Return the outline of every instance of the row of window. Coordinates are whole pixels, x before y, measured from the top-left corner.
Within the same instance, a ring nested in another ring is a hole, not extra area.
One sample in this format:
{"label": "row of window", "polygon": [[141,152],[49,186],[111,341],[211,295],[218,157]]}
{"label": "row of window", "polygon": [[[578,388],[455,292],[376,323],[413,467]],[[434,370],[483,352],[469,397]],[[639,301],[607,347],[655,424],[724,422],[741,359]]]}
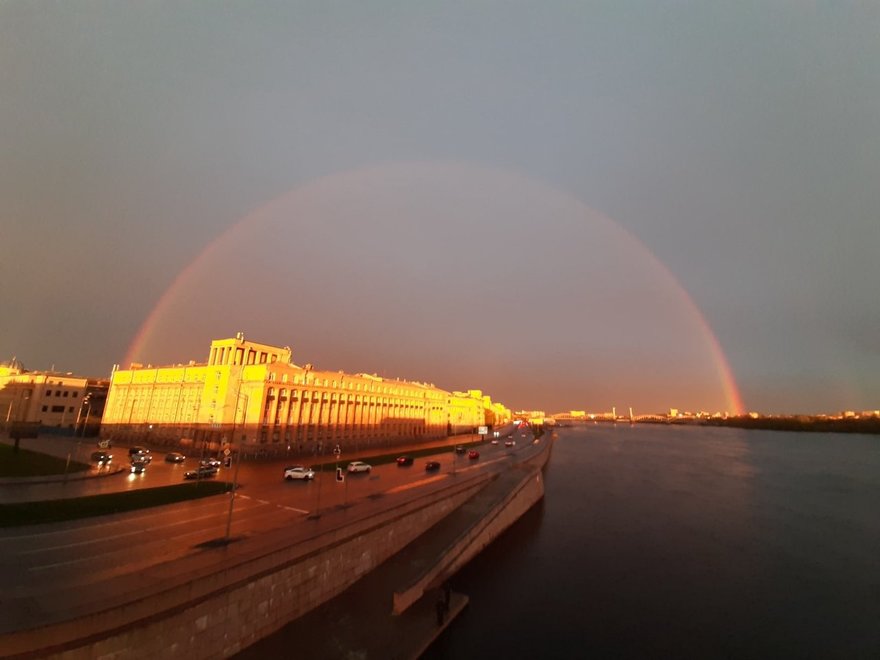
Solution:
{"label": "row of window", "polygon": [[[78,392],[72,392],[68,391],[56,390],[54,393],[54,397],[68,397],[69,395],[73,398],[78,398]],[[52,390],[46,390],[45,397],[51,397],[53,394]]]}
{"label": "row of window", "polygon": [[[54,405],[50,408],[52,413],[61,413],[65,412],[65,406],[61,405]],[[42,412],[49,412],[49,406],[43,404],[42,408]],[[70,413],[74,412],[75,408],[71,405],[66,411]]]}

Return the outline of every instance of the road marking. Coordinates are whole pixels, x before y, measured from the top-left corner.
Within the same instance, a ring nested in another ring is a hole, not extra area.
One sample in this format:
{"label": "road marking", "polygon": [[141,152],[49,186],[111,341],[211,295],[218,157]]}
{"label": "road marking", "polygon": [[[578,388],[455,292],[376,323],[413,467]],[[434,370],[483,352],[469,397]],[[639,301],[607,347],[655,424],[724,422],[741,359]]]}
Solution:
{"label": "road marking", "polygon": [[411,483],[395,487],[385,491],[387,494],[391,494],[408,490],[414,488],[426,485],[433,482],[446,478],[447,475],[443,474]]}
{"label": "road marking", "polygon": [[309,514],[310,512],[306,510],[298,509],[298,508],[281,505],[278,505],[278,507],[289,511],[293,511],[304,514]]}

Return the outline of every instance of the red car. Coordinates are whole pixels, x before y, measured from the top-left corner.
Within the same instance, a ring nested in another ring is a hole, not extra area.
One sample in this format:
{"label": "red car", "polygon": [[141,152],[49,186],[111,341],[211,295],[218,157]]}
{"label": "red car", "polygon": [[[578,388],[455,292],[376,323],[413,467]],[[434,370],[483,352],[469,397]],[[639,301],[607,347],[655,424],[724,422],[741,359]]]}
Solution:
{"label": "red car", "polygon": [[401,456],[396,459],[397,465],[400,466],[409,466],[413,464],[414,460],[411,456]]}
{"label": "red car", "polygon": [[477,459],[478,459],[480,455],[478,451],[476,450],[470,450],[468,453],[468,458],[472,460]]}

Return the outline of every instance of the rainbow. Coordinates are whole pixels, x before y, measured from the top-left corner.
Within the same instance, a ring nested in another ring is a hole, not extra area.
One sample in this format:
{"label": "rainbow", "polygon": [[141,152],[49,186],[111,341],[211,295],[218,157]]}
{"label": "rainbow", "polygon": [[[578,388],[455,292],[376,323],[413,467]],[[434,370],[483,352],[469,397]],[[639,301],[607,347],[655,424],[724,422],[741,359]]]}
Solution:
{"label": "rainbow", "polygon": [[[178,292],[211,257],[218,248],[230,235],[243,230],[278,205],[282,205],[293,196],[315,187],[331,185],[337,177],[376,177],[390,170],[394,176],[396,167],[468,168],[477,171],[516,177],[534,184],[533,180],[516,173],[505,172],[496,168],[488,169],[467,164],[447,163],[415,163],[380,165],[325,176],[314,179],[256,208],[217,236],[179,273],[159,298],[131,341],[122,364],[126,366],[140,358],[151,337],[166,315],[168,309]],[[639,254],[663,275],[683,302],[693,322],[699,329],[709,348],[728,408],[728,412],[739,415],[744,413],[745,409],[731,368],[718,339],[707,320],[688,292],[664,263],[637,237],[617,222],[587,206],[570,195],[542,182],[541,186],[565,198],[592,216],[610,225],[626,242],[629,248]]]}

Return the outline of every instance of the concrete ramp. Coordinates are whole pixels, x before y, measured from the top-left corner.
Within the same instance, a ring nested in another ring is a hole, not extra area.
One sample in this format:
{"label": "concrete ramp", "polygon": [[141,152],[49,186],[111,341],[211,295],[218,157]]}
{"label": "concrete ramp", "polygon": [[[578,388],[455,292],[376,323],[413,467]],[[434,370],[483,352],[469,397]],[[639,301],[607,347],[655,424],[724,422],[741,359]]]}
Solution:
{"label": "concrete ramp", "polygon": [[470,500],[446,518],[420,540],[427,547],[410,555],[415,559],[393,595],[393,614],[398,615],[404,612],[427,592],[440,586],[510,526],[544,496],[543,475],[539,464],[527,464],[508,470],[501,474]]}

